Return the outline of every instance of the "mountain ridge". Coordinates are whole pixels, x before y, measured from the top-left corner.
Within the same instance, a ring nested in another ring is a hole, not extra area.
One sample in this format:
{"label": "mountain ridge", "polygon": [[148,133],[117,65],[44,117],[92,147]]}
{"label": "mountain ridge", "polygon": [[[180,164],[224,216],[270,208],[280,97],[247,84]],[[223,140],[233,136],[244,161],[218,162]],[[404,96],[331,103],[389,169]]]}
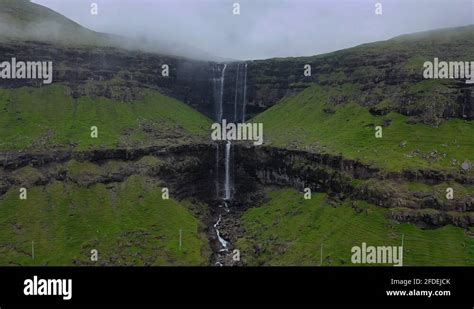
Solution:
{"label": "mountain ridge", "polygon": [[230,59],[215,56],[191,46],[171,41],[145,41],[114,34],[98,32],[87,28],[59,13],[47,7],[25,0],[18,1],[8,0],[0,0],[0,40],[25,40],[32,41],[49,42],[66,46],[114,47],[123,49],[154,53],[162,55],[181,57],[199,60],[216,61],[227,61]]}

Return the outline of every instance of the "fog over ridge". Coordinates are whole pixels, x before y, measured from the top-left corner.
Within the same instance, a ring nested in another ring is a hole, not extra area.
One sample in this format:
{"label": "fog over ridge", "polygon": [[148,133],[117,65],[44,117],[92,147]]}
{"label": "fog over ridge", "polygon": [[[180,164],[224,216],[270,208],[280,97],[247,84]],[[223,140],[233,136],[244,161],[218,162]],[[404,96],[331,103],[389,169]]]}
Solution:
{"label": "fog over ridge", "polygon": [[[91,30],[134,38],[145,45],[159,43],[167,49],[187,49],[185,53],[207,54],[228,59],[246,60],[279,57],[309,56],[333,51],[371,42],[389,39],[404,34],[435,29],[473,24],[473,2],[469,0],[421,0],[417,1],[401,0],[382,1],[383,15],[375,15],[375,1],[370,0],[211,0],[39,0],[31,1],[52,9]],[[98,3],[99,15],[92,15],[90,11],[92,2]],[[233,15],[233,5],[237,1],[240,5],[240,15]]]}

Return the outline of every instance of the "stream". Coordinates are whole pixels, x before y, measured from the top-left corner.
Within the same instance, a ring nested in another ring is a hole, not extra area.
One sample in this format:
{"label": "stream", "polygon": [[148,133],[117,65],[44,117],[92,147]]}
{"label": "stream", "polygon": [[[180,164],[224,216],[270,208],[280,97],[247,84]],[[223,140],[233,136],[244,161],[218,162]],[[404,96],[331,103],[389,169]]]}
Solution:
{"label": "stream", "polygon": [[[216,191],[217,205],[211,211],[214,223],[212,228],[218,241],[210,245],[213,247],[213,257],[211,263],[217,266],[230,266],[236,264],[232,257],[233,251],[232,242],[225,238],[226,234],[222,232],[227,221],[228,225],[232,215],[233,184],[233,180],[232,143],[229,139],[225,145],[224,156],[224,192],[220,190],[219,164],[220,160],[219,149],[219,145],[217,145],[216,158]],[[245,122],[245,111],[247,88],[247,63],[237,63],[235,81],[235,85],[233,99],[233,115],[229,115],[234,123]],[[225,76],[227,64],[217,65],[214,69],[214,90],[215,120],[221,123],[224,116],[224,104]],[[241,110],[238,108],[241,101]]]}

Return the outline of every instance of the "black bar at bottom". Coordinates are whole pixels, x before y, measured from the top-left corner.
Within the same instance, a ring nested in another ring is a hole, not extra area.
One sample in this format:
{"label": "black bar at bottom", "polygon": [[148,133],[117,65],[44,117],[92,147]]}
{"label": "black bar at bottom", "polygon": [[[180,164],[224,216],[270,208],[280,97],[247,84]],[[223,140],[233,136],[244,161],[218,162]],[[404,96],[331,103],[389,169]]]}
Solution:
{"label": "black bar at bottom", "polygon": [[[474,308],[474,268],[466,267],[284,267],[265,267],[261,268],[243,267],[226,268],[212,267],[86,267],[1,267],[0,272],[0,308],[8,308],[8,304],[49,304],[54,305],[103,304],[131,304],[194,303],[212,304],[279,303],[296,304],[300,303],[331,304],[412,304],[432,306],[442,304],[457,304],[467,308]],[[72,279],[72,299],[64,300],[62,296],[24,296],[25,279],[33,279],[35,275],[39,279]],[[437,295],[387,296],[387,291],[404,291],[413,293],[427,291],[449,294],[443,296]]]}

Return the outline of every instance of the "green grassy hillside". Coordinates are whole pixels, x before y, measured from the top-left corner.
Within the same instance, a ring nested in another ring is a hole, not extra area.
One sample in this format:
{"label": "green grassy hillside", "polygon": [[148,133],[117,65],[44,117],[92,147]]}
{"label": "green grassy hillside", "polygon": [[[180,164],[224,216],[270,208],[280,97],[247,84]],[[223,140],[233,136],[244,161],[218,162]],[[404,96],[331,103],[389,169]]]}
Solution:
{"label": "green grassy hillside", "polygon": [[305,200],[302,194],[290,189],[283,189],[268,193],[270,200],[257,208],[248,209],[243,215],[242,223],[246,236],[238,240],[236,247],[242,250],[242,258],[250,265],[320,265],[321,255],[321,243],[323,243],[323,266],[351,265],[351,247],[361,246],[362,242],[375,246],[401,246],[402,234],[404,238],[404,265],[474,265],[474,237],[465,236],[464,229],[448,226],[433,230],[423,230],[411,224],[400,224],[384,217],[388,210],[358,201],[353,202],[347,201],[338,207],[334,207],[325,202],[326,194],[313,194],[312,200]]}
{"label": "green grassy hillside", "polygon": [[28,0],[0,0],[0,41],[6,39],[13,39],[18,40],[29,39],[59,42],[63,44],[84,45],[98,45],[111,44],[116,38],[110,35],[100,33],[87,29],[58,13],[46,7],[33,3]]}
{"label": "green grassy hillside", "polygon": [[[393,112],[383,116],[374,116],[365,108],[349,100],[343,104],[333,105],[329,103],[330,97],[346,95],[357,96],[363,93],[357,86],[324,87],[315,85],[292,97],[286,99],[251,120],[264,123],[264,140],[266,145],[303,149],[307,151],[340,154],[347,158],[354,159],[392,171],[407,169],[429,168],[456,171],[460,171],[462,163],[467,160],[474,164],[474,122],[456,119],[445,121],[437,127],[419,123],[410,124],[408,117]],[[382,138],[375,138],[375,126],[383,126]]]}
{"label": "green grassy hillside", "polygon": [[[13,188],[1,198],[0,209],[0,265],[70,265],[74,264],[105,265],[207,265],[209,253],[208,242],[198,219],[192,216],[183,202],[179,203],[173,200],[163,200],[160,186],[147,177],[132,176],[122,183],[107,184],[98,184],[86,187],[66,182],[55,182],[46,186],[37,186],[28,190],[27,200],[19,200],[19,188]],[[93,263],[90,259],[92,249],[98,250],[99,260]],[[180,228],[182,232],[182,245],[180,250],[179,239]],[[32,247],[34,241],[34,260],[32,256]]]}
{"label": "green grassy hillside", "polygon": [[[59,13],[54,11],[47,7],[25,0],[0,0],[0,42],[23,41],[46,42],[55,44],[58,46],[98,48],[103,47],[112,47],[130,50],[139,50],[155,54],[168,55],[178,58],[186,57],[184,58],[200,59],[208,61],[222,61],[229,60],[212,55],[193,46],[163,38],[158,41],[142,39],[98,32],[88,29],[73,21]],[[84,9],[89,11],[91,2],[85,4]]]}
{"label": "green grassy hillside", "polygon": [[[140,98],[130,102],[117,101],[102,97],[82,97],[78,99],[73,99],[68,88],[60,84],[46,87],[38,88],[0,89],[0,150],[4,151],[15,150],[39,150],[55,148],[73,148],[79,150],[98,148],[131,147],[135,148],[152,145],[174,145],[202,140],[208,140],[208,133],[211,122],[207,118],[183,103],[151,90],[142,90]],[[96,126],[98,130],[98,138],[91,138],[91,126]]]}
{"label": "green grassy hillside", "polygon": [[[343,104],[349,100],[370,110],[375,114],[383,114],[391,112],[397,112],[410,117],[411,121],[437,125],[447,118],[474,119],[474,109],[469,98],[472,92],[463,80],[427,80],[423,78],[424,62],[437,58],[441,61],[471,61],[474,56],[474,25],[464,27],[448,28],[400,36],[389,40],[365,44],[358,46],[325,54],[308,57],[281,58],[253,61],[249,67],[249,105],[272,106],[290,93],[296,93],[315,84],[326,86],[336,89],[342,86],[348,89],[355,88],[364,90],[357,92],[345,92],[333,93],[329,100],[332,105]],[[304,76],[303,71],[305,65],[311,65],[311,76]]]}
{"label": "green grassy hillside", "polygon": [[[10,188],[0,199],[0,265],[204,265],[208,263],[210,251],[206,235],[202,232],[203,226],[199,219],[192,214],[197,205],[190,205],[187,201],[162,200],[160,183],[158,179],[142,175],[131,176],[122,182],[102,183],[92,180],[100,176],[99,167],[89,162],[77,162],[73,160],[64,164],[70,178],[62,182],[53,181],[46,185],[33,185],[42,177],[34,168],[26,167],[10,172],[19,182],[28,188],[28,200],[19,200],[19,185]],[[48,151],[53,149],[82,150],[123,148],[134,149],[149,146],[172,146],[208,141],[209,119],[183,103],[152,90],[143,89],[128,102],[91,95],[74,99],[69,88],[60,84],[51,86],[36,88],[0,89],[0,152],[25,152]],[[110,174],[119,173],[127,163],[115,167],[114,162],[107,162],[100,168],[109,169]],[[99,250],[99,262],[90,262],[91,249]],[[98,127],[98,138],[91,138],[91,126]],[[156,159],[152,158],[151,165],[144,168],[151,169],[157,166]],[[182,245],[179,249],[179,237],[182,229]],[[33,242],[35,259],[31,258]],[[55,168],[49,167],[53,175]]]}

